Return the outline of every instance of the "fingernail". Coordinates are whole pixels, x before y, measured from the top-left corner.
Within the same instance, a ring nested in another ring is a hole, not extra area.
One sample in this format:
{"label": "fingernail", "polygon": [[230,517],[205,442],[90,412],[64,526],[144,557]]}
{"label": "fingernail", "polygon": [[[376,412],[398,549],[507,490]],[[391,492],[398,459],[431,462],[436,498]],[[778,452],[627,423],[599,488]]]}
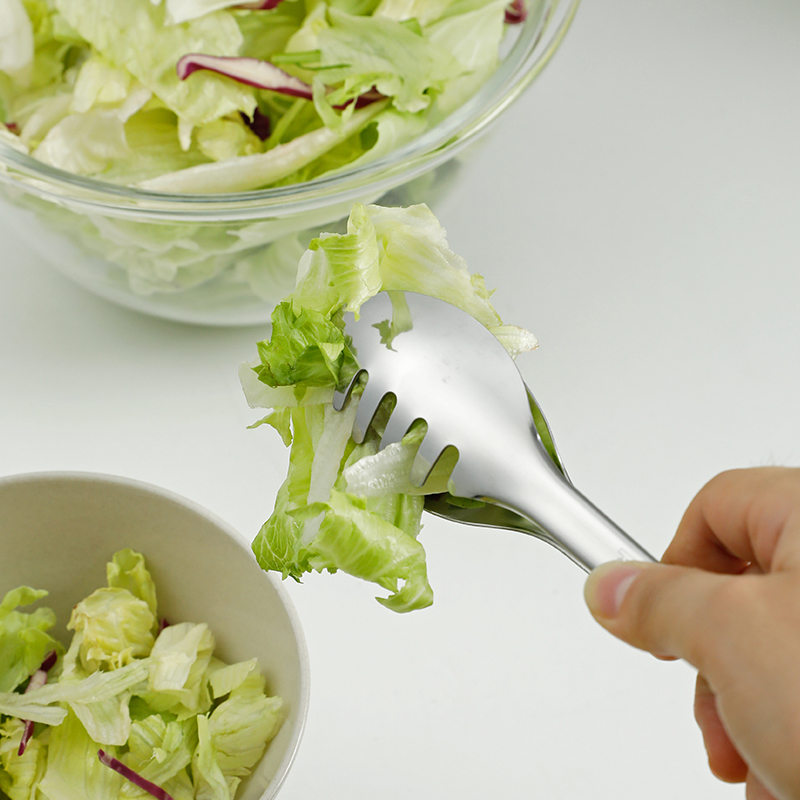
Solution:
{"label": "fingernail", "polygon": [[592,572],[587,580],[585,587],[585,598],[588,606],[593,615],[609,619],[616,617],[627,593],[642,568],[616,563],[612,563],[603,565]]}

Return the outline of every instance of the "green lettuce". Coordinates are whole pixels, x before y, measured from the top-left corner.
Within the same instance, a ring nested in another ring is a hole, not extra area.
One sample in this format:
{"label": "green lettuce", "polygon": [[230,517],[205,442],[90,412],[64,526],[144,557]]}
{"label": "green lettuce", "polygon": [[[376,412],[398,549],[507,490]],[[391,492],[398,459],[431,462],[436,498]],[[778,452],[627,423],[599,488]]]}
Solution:
{"label": "green lettuce", "polygon": [[382,94],[392,98],[392,106],[399,112],[418,112],[428,108],[432,98],[463,72],[461,65],[447,50],[431,41],[418,25],[413,27],[382,16],[356,16],[332,8],[328,15],[329,26],[321,28],[317,42],[322,70],[314,79],[319,86],[339,85],[330,95],[319,89],[315,94],[315,100],[323,118],[328,118],[334,107],[345,103],[374,88]]}
{"label": "green lettuce", "polygon": [[146,566],[144,558],[141,554],[130,549],[124,549],[114,554],[106,569],[108,587],[128,590],[134,596],[145,602],[155,618],[157,611],[157,596],[155,584]]}
{"label": "green lettuce", "polygon": [[28,679],[34,671],[38,669],[51,650],[62,651],[62,647],[48,632],[56,623],[55,614],[48,608],[40,607],[30,613],[18,610],[47,596],[47,592],[23,586],[7,592],[0,604],[0,692],[11,692]]}
{"label": "green lettuce", "polygon": [[[239,776],[246,776],[263,755],[265,744],[276,734],[281,722],[282,699],[278,697],[268,697],[265,691],[264,679],[255,660],[228,666],[216,673],[217,680],[212,682],[215,699],[223,698],[208,717],[209,734],[217,753],[218,764],[224,773]],[[231,673],[222,678],[221,672]]]}
{"label": "green lettuce", "polygon": [[[37,789],[49,800],[105,800],[119,796],[123,781],[120,775],[104,766],[97,757],[98,743],[93,741],[78,718],[74,713],[68,713],[63,723],[50,729],[47,751],[47,767]],[[108,748],[107,752],[116,756],[116,748]]]}
{"label": "green lettuce", "polygon": [[10,717],[0,723],[0,791],[4,792],[10,800],[36,800],[37,790],[47,765],[47,745],[39,738],[33,737],[22,755],[18,753],[25,726],[22,720]]}
{"label": "green lettuce", "polygon": [[[127,744],[129,750],[120,757],[124,763],[144,778],[161,787],[176,800],[185,791],[186,783],[190,792],[194,790],[185,768],[191,764],[193,754],[198,744],[197,725],[194,719],[177,721],[158,713],[152,713],[139,720],[133,722]],[[123,787],[123,796],[138,794],[136,787]]]}
{"label": "green lettuce", "polygon": [[236,55],[244,41],[234,16],[226,13],[210,13],[180,25],[169,24],[165,19],[165,9],[145,0],[55,0],[56,8],[86,43],[91,52],[96,53],[143,85],[186,126],[193,126],[241,111],[251,115],[256,105],[255,93],[251,88],[213,75],[205,75],[201,81],[179,81],[174,65],[185,54],[199,51],[214,55]]}
{"label": "green lettuce", "polygon": [[32,23],[21,0],[4,0],[0,5],[0,70],[8,74],[17,76],[20,81],[25,82],[29,81],[34,49],[34,40]]}
{"label": "green lettuce", "polygon": [[434,296],[457,305],[491,330],[513,356],[536,346],[535,336],[519,327],[504,325],[493,307],[482,277],[469,272],[463,260],[449,249],[444,229],[425,205],[397,208],[355,205],[343,234],[323,234],[313,241],[300,260],[296,290],[274,309],[270,339],[258,343],[258,360],[241,366],[240,377],[249,405],[271,410],[260,422],[273,427],[290,447],[288,474],[277,494],[274,510],[253,541],[252,548],[261,567],[298,580],[306,573],[341,570],[382,587],[389,594],[376,599],[393,611],[406,612],[432,604],[424,549],[419,539],[425,492],[446,492],[453,459],[441,458],[423,488],[412,486],[408,471],[424,434],[423,426],[413,426],[401,442],[378,449],[387,414],[380,410],[360,445],[351,438],[356,403],[336,412],[332,407],[333,392],[348,385],[359,368],[346,336],[343,311],[357,312],[362,303],[380,291],[412,291]]}
{"label": "green lettuce", "polygon": [[[75,606],[70,622],[74,634],[67,652],[44,631],[56,621],[52,611],[41,607],[29,615],[16,609],[43,598],[47,592],[21,587],[8,593],[0,605],[0,666],[9,666],[0,675],[0,789],[12,800],[142,797],[142,790],[99,760],[99,749],[167,792],[175,800],[193,800],[210,792],[220,800],[231,800],[241,780],[249,774],[282,724],[282,699],[267,694],[264,678],[256,659],[226,665],[213,655],[216,640],[206,624],[184,622],[164,626],[158,621],[157,590],[141,554],[129,549],[116,552],[106,568],[108,586],[101,587]],[[59,655],[44,685],[27,682],[52,649]]]}
{"label": "green lettuce", "polygon": [[135,659],[148,655],[154,644],[153,630],[157,620],[146,602],[138,598],[125,588],[107,587],[97,590],[74,607],[68,627],[76,633],[75,641],[79,643],[79,659],[81,667],[88,673],[101,669],[114,669],[130,663]]}
{"label": "green lettuce", "polygon": [[181,719],[207,712],[211,704],[211,700],[207,683],[207,672],[215,645],[214,638],[206,624],[180,623],[166,627],[159,636],[152,650],[149,661],[149,679],[147,692],[142,694],[143,699],[155,710],[171,712]]}
{"label": "green lettuce", "polygon": [[[272,10],[252,10],[227,0],[4,0],[0,1],[0,149],[19,151],[61,169],[116,184],[166,192],[221,193],[292,185],[362,167],[407,145],[438,124],[484,85],[513,38],[504,22],[504,0],[285,0]],[[72,256],[73,278],[97,286],[101,294],[175,318],[223,323],[261,320],[293,285],[298,254],[324,225],[337,231],[349,211],[350,201],[286,218],[231,222],[152,221],[78,213],[27,192],[3,193],[21,232],[39,229],[38,221],[59,234]],[[252,87],[208,70],[197,70],[181,82],[176,73],[177,60],[190,52],[265,60],[314,87],[310,100]],[[446,193],[455,160],[380,199],[386,204],[429,202]],[[545,3],[529,0],[529,24],[544,23]],[[376,101],[366,105],[350,102],[364,90]],[[41,237],[25,232],[33,249],[41,246]]]}
{"label": "green lettuce", "polygon": [[[160,191],[200,193],[241,191],[301,182],[379,157],[419,136],[475,93],[497,67],[505,30],[505,0],[347,0],[283,1],[273,10],[251,10],[232,0],[4,0],[0,5],[0,122],[11,125],[20,144],[34,157],[66,171]],[[256,59],[274,64],[312,87],[311,97],[299,99],[202,69],[180,79],[176,67],[181,58],[190,54]],[[361,109],[356,102],[364,94],[386,98]],[[256,136],[252,123],[255,114],[267,126]]]}

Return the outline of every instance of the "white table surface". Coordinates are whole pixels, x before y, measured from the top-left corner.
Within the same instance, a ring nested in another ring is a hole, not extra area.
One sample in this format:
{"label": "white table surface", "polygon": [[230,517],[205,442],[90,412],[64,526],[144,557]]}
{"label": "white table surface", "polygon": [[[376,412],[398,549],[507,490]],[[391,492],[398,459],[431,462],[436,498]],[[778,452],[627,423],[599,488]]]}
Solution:
{"label": "white table surface", "polygon": [[[708,478],[727,467],[800,463],[800,45],[800,6],[793,0],[651,0],[585,0],[556,58],[462,170],[458,192],[434,208],[457,251],[497,289],[496,304],[506,320],[534,329],[542,344],[519,364],[547,414],[572,477],[583,491],[654,553],[662,553],[688,501]],[[372,587],[344,575],[312,577],[287,587],[304,623],[312,666],[312,701],[303,745],[281,795],[286,800],[601,798],[743,798],[743,789],[719,784],[709,773],[691,709],[694,675],[684,663],[665,664],[618,643],[595,625],[582,604],[583,573],[548,547],[519,534],[465,528],[430,518],[423,533],[436,600],[429,610],[398,617],[374,603]],[[253,356],[263,328],[211,329],[169,323],[120,309],[73,286],[29,253],[10,230],[1,231],[0,280],[0,474],[57,469],[108,472],[159,484],[206,505],[251,539],[269,513],[286,465],[286,453],[270,428],[246,429],[257,416],[244,403],[235,370]]]}

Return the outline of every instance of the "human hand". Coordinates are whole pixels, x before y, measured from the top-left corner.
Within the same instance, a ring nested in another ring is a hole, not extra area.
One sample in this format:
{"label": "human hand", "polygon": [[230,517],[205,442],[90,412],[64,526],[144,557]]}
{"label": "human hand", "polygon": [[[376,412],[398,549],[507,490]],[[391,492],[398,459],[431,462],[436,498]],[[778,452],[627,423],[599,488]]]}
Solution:
{"label": "human hand", "polygon": [[702,732],[712,773],[726,782],[746,782],[746,800],[800,800],[800,469],[761,468],[724,472],[709,482],[690,504],[660,564],[611,563],[594,570],[586,581],[585,594],[590,611],[600,624],[623,641],[663,658],[683,658],[698,669],[694,716]]}

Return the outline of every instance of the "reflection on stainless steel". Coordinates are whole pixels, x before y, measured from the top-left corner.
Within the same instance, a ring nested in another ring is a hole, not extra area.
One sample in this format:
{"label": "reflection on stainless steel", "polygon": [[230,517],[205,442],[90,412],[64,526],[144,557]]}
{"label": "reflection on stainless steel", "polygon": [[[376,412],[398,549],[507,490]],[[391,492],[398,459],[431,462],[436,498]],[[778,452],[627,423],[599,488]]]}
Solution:
{"label": "reflection on stainless steel", "polygon": [[451,493],[468,501],[455,505],[447,495],[429,495],[426,500],[427,511],[459,522],[522,531],[550,543],[587,571],[611,559],[650,561],[654,558],[576,490],[563,468],[544,417],[512,359],[497,339],[476,319],[447,302],[415,293],[382,292],[362,305],[358,320],[347,314],[346,332],[351,335],[361,371],[346,392],[336,394],[335,406],[340,409],[362,374],[368,375],[357,411],[354,435],[360,442],[380,403],[389,395],[397,399],[382,440],[382,446],[399,441],[415,420],[423,419],[428,427],[411,471],[412,482],[422,486],[431,468],[446,448],[457,448],[458,458],[451,477]]}

